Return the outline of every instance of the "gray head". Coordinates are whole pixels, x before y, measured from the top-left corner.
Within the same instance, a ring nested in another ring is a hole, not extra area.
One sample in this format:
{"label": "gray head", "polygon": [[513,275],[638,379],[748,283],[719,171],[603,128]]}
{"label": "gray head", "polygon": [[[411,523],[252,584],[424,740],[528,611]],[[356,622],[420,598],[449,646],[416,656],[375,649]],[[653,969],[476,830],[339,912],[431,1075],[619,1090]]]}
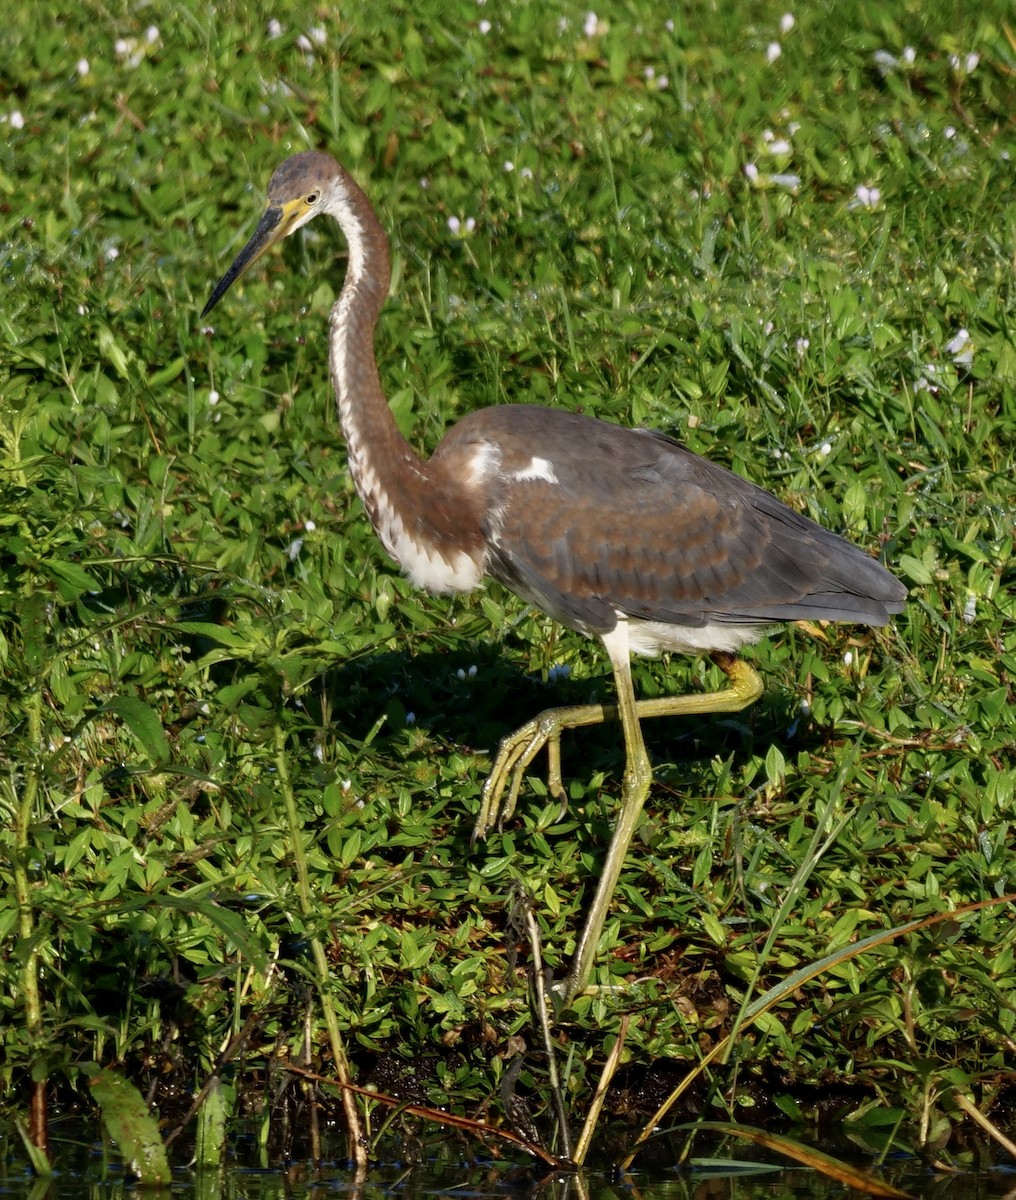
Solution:
{"label": "gray head", "polygon": [[266,209],[254,233],[215,287],[201,314],[202,318],[208,314],[235,281],[274,245],[325,210],[335,185],[347,178],[343,169],[328,153],[308,151],[295,154],[285,160],[274,172],[269,183]]}

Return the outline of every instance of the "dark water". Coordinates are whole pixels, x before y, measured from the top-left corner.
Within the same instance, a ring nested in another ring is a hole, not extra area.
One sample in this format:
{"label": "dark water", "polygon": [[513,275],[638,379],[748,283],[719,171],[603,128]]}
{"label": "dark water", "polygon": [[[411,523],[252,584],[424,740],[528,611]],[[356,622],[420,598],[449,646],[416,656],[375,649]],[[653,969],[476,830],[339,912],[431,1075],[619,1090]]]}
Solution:
{"label": "dark water", "polygon": [[[357,1187],[352,1172],[342,1167],[300,1165],[280,1169],[229,1168],[221,1174],[178,1171],[170,1188],[159,1192],[141,1190],[116,1170],[95,1174],[62,1173],[51,1181],[33,1180],[26,1171],[9,1170],[0,1182],[0,1196],[46,1200],[139,1198],[166,1195],[204,1200],[298,1200],[347,1194],[369,1200],[393,1197],[434,1197],[495,1198],[540,1196],[552,1200],[724,1200],[751,1200],[776,1197],[829,1198],[863,1195],[807,1169],[698,1169],[662,1178],[638,1174],[621,1181],[593,1172],[578,1178],[555,1177],[541,1180],[531,1174],[522,1177],[502,1167],[463,1165],[459,1171],[433,1170],[425,1164],[410,1171],[381,1166],[371,1170],[365,1183]],[[1001,1170],[945,1177],[927,1171],[883,1173],[878,1177],[919,1197],[940,1197],[955,1200],[995,1197],[1016,1197],[1016,1170]]]}
{"label": "dark water", "polygon": [[[392,1151],[392,1160],[374,1165],[361,1185],[346,1163],[292,1163],[283,1168],[254,1166],[258,1153],[250,1140],[236,1139],[234,1160],[221,1172],[178,1169],[169,1188],[156,1192],[139,1189],[104,1145],[91,1139],[94,1130],[69,1131],[65,1126],[53,1140],[53,1158],[62,1167],[50,1181],[33,1178],[22,1157],[16,1133],[5,1130],[0,1138],[0,1197],[21,1200],[113,1200],[169,1196],[200,1200],[314,1200],[343,1195],[368,1200],[395,1197],[412,1200],[435,1197],[508,1200],[615,1200],[754,1200],[765,1197],[840,1198],[864,1195],[814,1171],[752,1156],[696,1159],[693,1166],[679,1169],[669,1162],[666,1143],[656,1147],[644,1167],[618,1179],[607,1167],[576,1176],[545,1174],[534,1164],[477,1159],[475,1146],[449,1138],[411,1147],[417,1161],[408,1165],[394,1160],[397,1143],[383,1149]],[[992,1165],[978,1170],[937,1173],[916,1159],[903,1157],[880,1168],[852,1157],[851,1165],[916,1197],[955,1200],[1006,1197],[1016,1200],[1016,1163],[1006,1164],[1000,1151]]]}

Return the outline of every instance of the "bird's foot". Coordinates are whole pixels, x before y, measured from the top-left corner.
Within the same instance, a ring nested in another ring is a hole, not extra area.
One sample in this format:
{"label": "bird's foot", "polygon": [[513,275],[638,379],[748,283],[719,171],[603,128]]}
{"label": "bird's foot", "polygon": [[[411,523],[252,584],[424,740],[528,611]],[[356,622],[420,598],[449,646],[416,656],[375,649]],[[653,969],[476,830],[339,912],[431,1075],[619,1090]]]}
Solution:
{"label": "bird's foot", "polygon": [[545,745],[548,752],[547,786],[550,793],[562,803],[562,812],[568,802],[561,776],[560,740],[562,729],[569,724],[567,717],[572,709],[547,709],[508,735],[501,741],[495,761],[483,789],[480,808],[471,839],[472,845],[483,838],[495,824],[500,828],[513,815],[526,769]]}

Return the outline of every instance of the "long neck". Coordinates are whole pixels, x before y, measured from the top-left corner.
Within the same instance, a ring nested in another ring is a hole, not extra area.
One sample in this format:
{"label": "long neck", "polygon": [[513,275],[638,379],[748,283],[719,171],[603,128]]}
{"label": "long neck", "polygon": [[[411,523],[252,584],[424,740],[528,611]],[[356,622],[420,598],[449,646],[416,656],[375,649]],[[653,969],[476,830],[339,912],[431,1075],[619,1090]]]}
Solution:
{"label": "long neck", "polygon": [[478,581],[482,551],[479,529],[458,528],[448,514],[462,513],[464,500],[461,486],[418,456],[401,434],[382,390],[374,348],[375,329],[390,286],[390,261],[388,239],[367,198],[354,180],[342,171],[326,208],[342,228],[350,254],[344,284],[331,312],[329,335],[330,368],[340,421],[347,444],[351,476],[373,526],[386,549],[418,584],[439,591],[471,587]]}
{"label": "long neck", "polygon": [[330,324],[330,371],[340,420],[348,448],[349,466],[356,487],[376,529],[384,495],[390,494],[389,475],[417,478],[425,466],[399,431],[381,386],[373,343],[377,322],[390,286],[390,262],[388,240],[364,193],[348,175],[334,193],[330,211],[342,229],[349,248],[348,267],[342,290],[332,309]]}

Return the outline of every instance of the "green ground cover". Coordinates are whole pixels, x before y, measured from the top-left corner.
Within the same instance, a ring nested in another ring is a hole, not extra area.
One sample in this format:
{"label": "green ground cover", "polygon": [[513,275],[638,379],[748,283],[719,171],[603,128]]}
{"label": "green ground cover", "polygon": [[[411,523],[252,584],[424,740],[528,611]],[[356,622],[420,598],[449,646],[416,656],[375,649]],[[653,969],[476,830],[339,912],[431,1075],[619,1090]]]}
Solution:
{"label": "green ground cover", "polygon": [[[618,731],[576,733],[564,746],[571,805],[562,819],[534,774],[510,829],[472,850],[468,838],[491,751],[503,733],[542,707],[609,695],[601,652],[494,587],[450,601],[417,594],[384,556],[351,489],[328,381],[324,329],[342,274],[341,241],[317,225],[253,272],[203,325],[199,309],[259,215],[269,173],[292,150],[329,148],[366,187],[393,239],[394,282],[377,340],[383,380],[403,431],[422,452],[461,414],[496,402],[539,401],[669,432],[885,557],[912,592],[891,630],[793,628],[750,653],[768,684],[764,700],[736,717],[648,725],[657,778],[602,943],[597,982],[645,979],[645,986],[580,999],[558,1024],[569,1102],[581,1112],[626,1015],[625,1062],[607,1104],[621,1113],[651,1105],[725,1034],[744,1002],[853,939],[1016,891],[1014,538],[1016,45],[1002,0],[969,6],[868,2],[603,6],[449,3],[251,6],[182,4],[23,4],[6,18],[0,77],[0,665],[0,1102],[18,1114],[43,1093],[65,1104],[84,1095],[88,1064],[117,1067],[166,1115],[181,1114],[237,1034],[226,1075],[242,1111],[261,1111],[277,1066],[295,1060],[332,1071],[321,1004],[334,1010],[354,1076],[419,1101],[506,1121],[500,1087],[521,1046],[531,1051],[520,1082],[541,1129],[550,1130],[544,1071],[526,998],[526,945],[513,957],[510,896],[531,894],[549,966],[564,966],[609,835],[622,760]],[[694,1112],[804,1121],[830,1111],[857,1135],[961,1156],[959,1094],[1005,1124],[1016,1029],[1013,908],[1000,904],[907,935],[822,973],[741,1033],[727,1065],[712,1064],[691,1094]],[[637,663],[636,686],[646,696],[716,685],[706,661]],[[312,905],[300,894],[298,836]]]}

